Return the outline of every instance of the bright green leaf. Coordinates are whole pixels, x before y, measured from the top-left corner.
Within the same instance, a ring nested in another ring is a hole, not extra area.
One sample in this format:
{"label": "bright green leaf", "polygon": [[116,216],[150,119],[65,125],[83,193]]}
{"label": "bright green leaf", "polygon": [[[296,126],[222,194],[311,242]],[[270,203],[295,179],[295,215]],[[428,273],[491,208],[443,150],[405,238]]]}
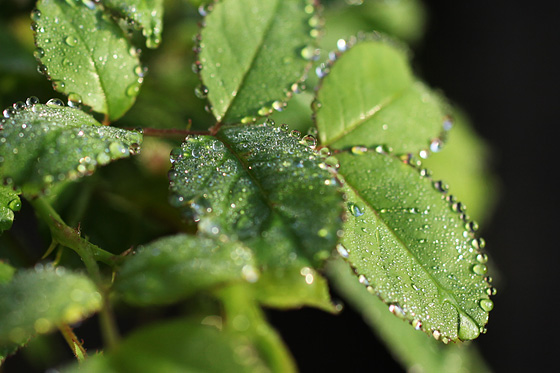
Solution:
{"label": "bright green leaf", "polygon": [[[21,207],[21,202],[17,194],[10,188],[6,186],[0,185],[0,234],[4,231],[10,229],[12,225],[14,218],[14,212],[18,211]],[[0,134],[1,137],[1,131]]]}
{"label": "bright green leaf", "polygon": [[132,46],[125,33],[109,15],[103,12],[101,7],[93,2],[84,2],[77,0],[40,0],[37,4],[37,9],[32,14],[37,49],[35,53],[41,64],[38,69],[48,76],[56,90],[67,95],[70,101],[88,105],[98,112],[106,114],[112,120],[118,119],[132,106],[139,91],[143,73],[136,51]]}
{"label": "bright green leaf", "polygon": [[103,4],[109,8],[116,11],[123,16],[128,18],[139,25],[142,29],[143,35],[147,38],[146,45],[150,48],[155,48],[161,43],[161,35],[163,27],[163,0],[106,0]]}
{"label": "bright green leaf", "polygon": [[342,149],[357,146],[373,147],[383,145],[390,147],[397,153],[417,153],[441,142],[438,138],[444,129],[446,118],[441,99],[413,76],[409,64],[406,52],[384,40],[377,40],[372,37],[358,43],[342,55],[332,66],[329,74],[324,77],[318,91],[314,107],[316,123],[322,145],[337,149]]}
{"label": "bright green leaf", "polygon": [[63,180],[72,180],[84,175],[90,174],[99,166],[104,165],[116,159],[125,157],[138,150],[143,138],[141,133],[101,125],[89,115],[77,109],[56,105],[52,103],[45,105],[34,103],[33,99],[28,99],[28,104],[21,104],[19,110],[13,110],[0,123],[0,135],[1,153],[0,176],[17,186],[22,186],[25,193],[35,194],[56,182]]}
{"label": "bright green leaf", "polygon": [[406,323],[392,315],[389,311],[387,306],[379,298],[371,296],[363,285],[358,280],[347,264],[340,260],[330,262],[327,266],[328,276],[334,286],[353,308],[361,313],[366,321],[390,349],[394,357],[409,371],[428,372],[435,373],[490,372],[474,345],[452,343],[445,345],[430,338],[423,333],[412,328]]}
{"label": "bright green leaf", "polygon": [[210,326],[202,325],[198,322],[186,320],[176,320],[142,328],[130,335],[115,349],[102,355],[89,358],[84,363],[62,370],[64,373],[75,372],[85,373],[92,372],[211,372],[217,373],[230,372],[248,372],[267,371],[266,367],[258,357],[254,347],[243,339],[232,333],[222,332]]}
{"label": "bright green leaf", "polygon": [[15,272],[15,268],[4,262],[0,260],[0,285],[3,284],[10,282]]}
{"label": "bright green leaf", "polygon": [[388,305],[393,313],[439,339],[448,340],[469,340],[478,337],[488,320],[488,312],[493,306],[488,294],[493,292],[485,278],[487,256],[479,251],[484,242],[473,233],[477,227],[469,221],[463,213],[461,204],[449,198],[442,183],[433,181],[421,172],[395,157],[370,151],[361,154],[341,153],[337,156],[340,163],[340,173],[345,180],[344,189],[347,196],[348,218],[345,224],[345,233],[338,253],[346,257],[364,283]]}
{"label": "bright green leaf", "polygon": [[70,272],[61,267],[56,268],[47,267],[39,269],[22,270],[16,273],[10,283],[0,285],[0,335],[0,343],[19,343],[23,342],[33,335],[50,332],[62,323],[72,324],[85,318],[101,308],[101,296],[94,284],[87,276],[77,273]]}
{"label": "bright green leaf", "polygon": [[219,122],[228,123],[237,123],[243,119],[267,115],[275,109],[282,110],[284,101],[291,95],[292,86],[302,78],[315,52],[314,42],[315,28],[320,24],[320,19],[315,13],[313,2],[305,0],[243,0],[237,1],[225,0],[213,5],[213,11],[204,19],[205,26],[201,32],[199,61],[201,79],[207,90],[208,99],[212,107],[212,112]]}
{"label": "bright green leaf", "polygon": [[139,247],[136,254],[127,260],[119,272],[115,287],[129,303],[142,305],[171,303],[191,295],[195,292],[231,282],[244,281],[255,282],[258,278],[258,273],[255,267],[252,252],[238,242],[228,242],[222,239],[209,238],[181,234],[174,236],[163,238],[144,246]]}
{"label": "bright green leaf", "polygon": [[341,196],[336,178],[320,165],[324,166],[314,150],[279,128],[265,125],[248,126],[221,128],[216,137],[206,136],[194,136],[187,139],[181,146],[172,151],[173,167],[169,174],[172,204],[182,209],[184,213],[200,220],[199,230],[211,235],[221,233],[236,237],[255,251],[261,266],[290,267],[300,255],[316,263],[329,256],[338,239],[337,234],[341,226]]}

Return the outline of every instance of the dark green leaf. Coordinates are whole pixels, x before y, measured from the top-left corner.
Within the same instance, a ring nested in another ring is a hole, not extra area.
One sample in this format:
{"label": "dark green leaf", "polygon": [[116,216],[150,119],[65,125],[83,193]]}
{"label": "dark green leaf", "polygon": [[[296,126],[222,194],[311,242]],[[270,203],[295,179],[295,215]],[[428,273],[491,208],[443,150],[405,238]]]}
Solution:
{"label": "dark green leaf", "polygon": [[245,372],[268,371],[258,356],[255,347],[233,333],[221,332],[210,326],[202,325],[198,322],[186,320],[176,320],[140,329],[129,336],[120,344],[118,348],[103,355],[90,358],[82,364],[73,366],[63,372],[195,372]]}
{"label": "dark green leaf", "polygon": [[163,0],[106,0],[103,4],[109,8],[116,11],[121,15],[128,18],[139,25],[142,29],[143,35],[147,38],[146,45],[150,48],[155,48],[161,43],[161,35],[163,27]]}
{"label": "dark green leaf", "polygon": [[441,142],[438,138],[444,129],[446,118],[440,98],[432,92],[412,75],[406,52],[386,41],[371,38],[358,43],[342,55],[332,66],[329,73],[323,79],[317,94],[315,105],[315,119],[322,145],[337,149],[342,149],[357,146],[373,147],[383,145],[393,148],[396,153],[417,153]]}
{"label": "dark green leaf", "polygon": [[142,305],[171,303],[193,294],[195,292],[231,282],[244,281],[255,282],[258,278],[258,273],[255,267],[252,252],[238,242],[229,242],[215,238],[206,238],[181,234],[161,239],[139,248],[137,254],[127,260],[119,272],[115,287],[129,303]]}
{"label": "dark green leaf", "polygon": [[125,33],[110,16],[103,12],[101,7],[92,1],[84,2],[77,0],[40,0],[37,4],[37,9],[32,14],[33,26],[37,48],[36,55],[40,62],[39,70],[48,76],[56,90],[67,95],[70,101],[88,105],[98,112],[107,114],[112,121],[120,117],[133,105],[144,76],[136,51],[132,46]]}
{"label": "dark green leaf", "polygon": [[348,265],[340,260],[329,262],[327,270],[330,280],[341,295],[349,302],[351,306],[362,314],[365,320],[390,349],[393,355],[403,366],[408,371],[431,372],[435,373],[484,372],[490,372],[474,345],[452,343],[448,345],[444,345],[428,337],[423,333],[414,329],[391,314],[384,303],[376,297],[370,296],[365,287],[360,283]]}
{"label": "dark green leaf", "polygon": [[493,292],[485,278],[487,256],[479,251],[484,242],[475,236],[476,225],[468,220],[462,209],[462,205],[449,197],[443,183],[434,182],[421,171],[406,164],[396,157],[370,151],[359,154],[342,153],[337,156],[340,163],[340,173],[345,179],[344,190],[347,195],[347,206],[350,213],[345,224],[345,233],[338,251],[348,259],[363,282],[388,305],[393,313],[434,336],[446,340],[468,340],[476,338],[483,331],[493,304],[488,295]]}
{"label": "dark green leaf", "polygon": [[11,282],[0,285],[0,335],[0,343],[19,343],[23,342],[36,333],[48,333],[62,323],[74,323],[87,317],[100,309],[102,301],[100,293],[90,279],[84,275],[70,272],[61,267],[56,268],[46,267],[33,270],[24,270],[16,273]]}
{"label": "dark green leaf", "polygon": [[219,122],[230,123],[250,121],[255,117],[267,115],[275,109],[282,110],[284,101],[291,95],[291,87],[301,79],[315,52],[314,35],[319,32],[313,28],[320,24],[320,19],[315,13],[313,2],[305,0],[243,0],[237,1],[225,0],[214,5],[212,12],[204,19],[205,25],[201,32],[199,61],[201,70],[200,74],[212,108],[212,112]]}
{"label": "dark green leaf", "polygon": [[337,233],[341,226],[341,198],[338,182],[329,171],[321,168],[322,162],[312,148],[303,144],[296,135],[292,136],[279,128],[265,125],[222,128],[216,138],[209,136],[196,136],[188,138],[181,146],[172,152],[173,167],[170,173],[171,202],[191,216],[200,221],[199,229],[208,234],[224,233],[245,243],[256,252],[260,266],[290,267],[300,255],[316,263],[329,256],[338,238]]}
{"label": "dark green leaf", "polygon": [[105,165],[113,160],[129,156],[131,152],[137,151],[142,141],[141,133],[101,125],[90,116],[77,109],[55,105],[50,101],[46,105],[34,104],[28,99],[28,105],[23,104],[19,110],[14,110],[0,122],[0,136],[1,152],[0,175],[6,180],[24,188],[24,192],[34,194],[51,185],[62,180],[72,180],[84,175],[91,174],[97,166]]}
{"label": "dark green leaf", "polygon": [[[10,229],[12,225],[14,218],[14,212],[18,211],[21,207],[21,202],[17,194],[9,187],[0,185],[0,234],[4,231]],[[0,134],[1,137],[1,131]]]}

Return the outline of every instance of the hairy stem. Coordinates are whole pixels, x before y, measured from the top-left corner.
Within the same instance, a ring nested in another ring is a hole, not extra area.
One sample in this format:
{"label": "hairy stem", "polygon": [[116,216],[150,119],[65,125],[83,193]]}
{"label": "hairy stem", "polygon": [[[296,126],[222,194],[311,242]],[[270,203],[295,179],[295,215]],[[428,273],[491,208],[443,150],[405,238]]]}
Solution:
{"label": "hairy stem", "polygon": [[70,326],[67,324],[63,324],[59,326],[59,330],[75,356],[79,362],[83,362],[87,357],[87,353],[82,344],[82,342],[80,342]]}

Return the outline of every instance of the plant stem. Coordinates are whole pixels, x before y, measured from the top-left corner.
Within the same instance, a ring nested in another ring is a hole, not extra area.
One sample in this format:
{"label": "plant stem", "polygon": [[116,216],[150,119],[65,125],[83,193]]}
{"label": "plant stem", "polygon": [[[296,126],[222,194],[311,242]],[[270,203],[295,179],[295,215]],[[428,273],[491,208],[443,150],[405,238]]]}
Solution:
{"label": "plant stem", "polygon": [[87,353],[82,344],[78,339],[71,327],[67,324],[63,324],[58,327],[61,333],[71,349],[73,353],[77,359],[80,363],[84,361],[87,357]]}

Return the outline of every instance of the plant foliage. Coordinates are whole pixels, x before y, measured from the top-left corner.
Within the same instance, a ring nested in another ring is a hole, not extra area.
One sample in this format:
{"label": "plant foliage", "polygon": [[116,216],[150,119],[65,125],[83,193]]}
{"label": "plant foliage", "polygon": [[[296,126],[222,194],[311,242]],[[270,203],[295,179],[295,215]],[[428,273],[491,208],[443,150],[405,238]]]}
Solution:
{"label": "plant foliage", "polygon": [[[17,53],[0,55],[0,100],[17,101],[3,111],[0,123],[0,321],[0,360],[58,329],[81,364],[63,366],[61,371],[262,371],[285,372],[297,370],[297,363],[267,319],[262,307],[282,309],[313,307],[336,314],[341,309],[330,296],[331,286],[372,325],[403,365],[429,371],[449,371],[452,361],[463,361],[456,369],[487,369],[472,345],[458,346],[484,333],[493,302],[484,240],[477,235],[478,225],[439,176],[476,186],[485,175],[481,158],[467,157],[469,149],[458,145],[448,158],[427,159],[440,173],[437,178],[421,163],[433,153],[440,153],[452,133],[454,110],[444,97],[414,75],[405,43],[418,41],[425,14],[419,1],[375,2],[362,5],[358,2],[295,0],[225,0],[204,4],[157,0],[38,0],[30,21],[38,69],[69,102],[54,97],[42,105],[37,97],[49,94],[25,69],[16,69],[27,45],[14,34],[3,34],[0,47],[13,45]],[[23,203],[25,209],[33,209],[51,244],[33,255],[17,237],[20,230],[10,230]],[[91,357],[81,341],[81,329],[73,325],[98,313],[104,353]],[[118,328],[127,311],[152,318],[173,309],[174,321],[160,316],[156,323],[132,322],[134,330],[120,337]],[[11,78],[37,90],[24,101],[7,89]],[[454,142],[482,144],[467,130]],[[485,203],[485,196],[464,194],[476,207]],[[190,64],[200,80],[185,77]],[[468,177],[452,173],[462,167]],[[142,46],[155,50],[142,55]]]}

